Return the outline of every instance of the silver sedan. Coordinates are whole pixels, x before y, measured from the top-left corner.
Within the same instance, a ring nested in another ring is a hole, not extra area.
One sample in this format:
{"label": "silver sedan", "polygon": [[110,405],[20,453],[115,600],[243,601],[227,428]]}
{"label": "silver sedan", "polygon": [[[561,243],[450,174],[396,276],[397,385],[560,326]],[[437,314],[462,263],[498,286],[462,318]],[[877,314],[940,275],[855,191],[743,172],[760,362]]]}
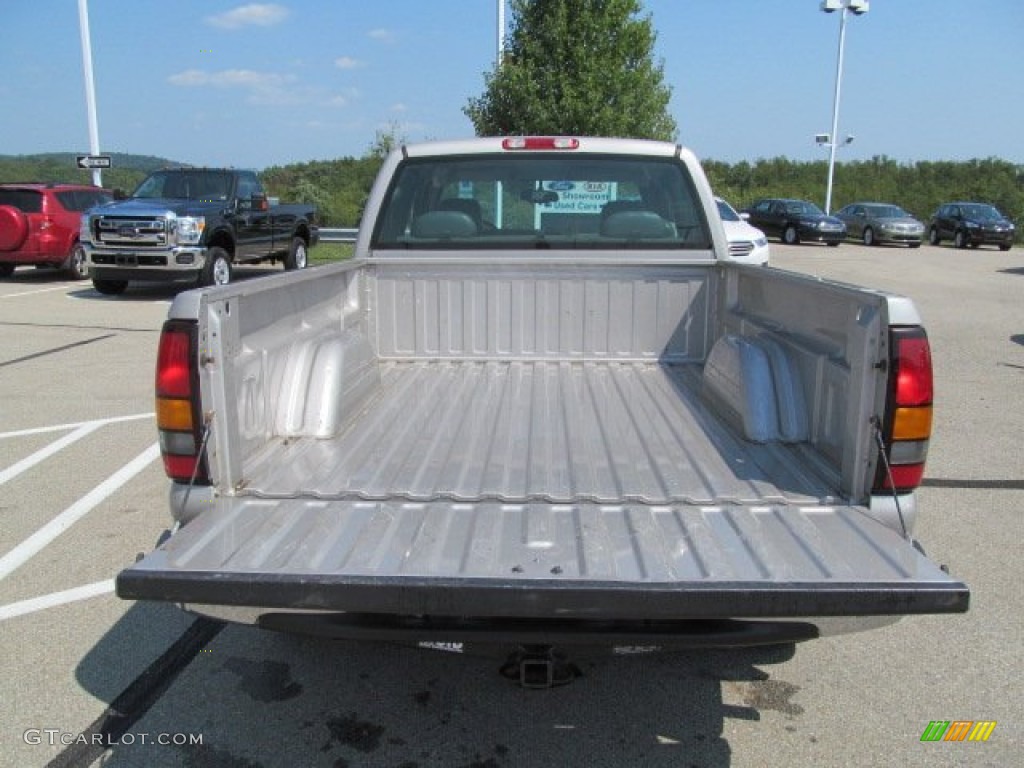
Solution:
{"label": "silver sedan", "polygon": [[868,246],[883,243],[904,243],[913,248],[919,247],[923,240],[925,229],[924,224],[895,204],[864,202],[849,204],[834,214],[846,224],[849,237],[861,239]]}

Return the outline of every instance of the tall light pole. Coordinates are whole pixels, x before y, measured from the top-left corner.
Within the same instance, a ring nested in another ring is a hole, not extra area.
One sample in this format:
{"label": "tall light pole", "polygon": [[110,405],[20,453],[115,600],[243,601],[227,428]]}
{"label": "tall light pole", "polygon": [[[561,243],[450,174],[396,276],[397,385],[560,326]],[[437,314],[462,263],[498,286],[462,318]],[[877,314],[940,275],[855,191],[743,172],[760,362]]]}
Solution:
{"label": "tall light pole", "polygon": [[829,160],[825,212],[830,214],[835,160],[837,147],[839,111],[847,14],[852,11],[855,15],[861,15],[869,11],[869,0],[821,0],[820,9],[827,13],[840,11],[840,26],[834,96],[831,137],[829,143]]}
{"label": "tall light pole", "polygon": [[[504,49],[505,25],[505,0],[497,0],[497,24],[495,73],[501,68]],[[495,183],[495,225],[500,229],[503,225],[503,185],[500,180]]]}
{"label": "tall light pole", "polygon": [[[86,94],[90,148],[90,154],[96,157],[99,153],[99,142],[92,60],[88,13],[87,0],[78,0],[80,27]],[[92,172],[93,184],[97,187],[102,187],[102,177],[100,168],[93,167]]]}
{"label": "tall light pole", "polygon": [[505,21],[505,0],[497,0],[497,15],[496,58],[496,63],[500,65],[504,47]]}

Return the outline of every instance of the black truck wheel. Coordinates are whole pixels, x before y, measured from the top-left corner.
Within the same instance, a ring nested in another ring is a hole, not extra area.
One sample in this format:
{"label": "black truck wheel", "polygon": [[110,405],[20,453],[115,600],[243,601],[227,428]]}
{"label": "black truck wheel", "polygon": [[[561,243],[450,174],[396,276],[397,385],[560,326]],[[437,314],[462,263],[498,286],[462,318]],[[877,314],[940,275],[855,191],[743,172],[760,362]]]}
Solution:
{"label": "black truck wheel", "polygon": [[206,262],[200,274],[198,282],[200,286],[226,285],[230,283],[232,275],[231,258],[227,251],[219,247],[211,247],[206,256]]}
{"label": "black truck wheel", "polygon": [[128,281],[118,280],[107,280],[94,277],[92,281],[94,288],[100,293],[106,295],[118,295],[123,293],[127,289]]}
{"label": "black truck wheel", "polygon": [[79,242],[75,242],[72,246],[68,256],[62,267],[72,279],[79,280],[86,279],[89,275],[89,266],[84,247]]}
{"label": "black truck wheel", "polygon": [[296,270],[306,268],[308,262],[306,243],[302,238],[294,237],[292,241],[289,252],[284,261],[284,266],[285,270]]}

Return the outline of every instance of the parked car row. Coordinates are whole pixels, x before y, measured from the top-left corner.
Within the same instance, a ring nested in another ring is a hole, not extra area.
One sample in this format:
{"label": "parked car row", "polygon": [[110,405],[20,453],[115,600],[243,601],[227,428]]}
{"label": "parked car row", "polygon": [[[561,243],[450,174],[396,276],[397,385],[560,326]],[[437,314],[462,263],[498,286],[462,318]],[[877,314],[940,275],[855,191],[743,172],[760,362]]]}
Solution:
{"label": "parked car row", "polygon": [[878,202],[858,202],[849,204],[830,217],[812,202],[786,198],[764,198],[745,209],[740,215],[752,225],[788,244],[804,242],[822,242],[835,247],[848,238],[858,239],[868,246],[885,243],[906,245],[912,248],[920,247],[926,235],[933,246],[950,239],[957,248],[975,248],[989,243],[1005,251],[1011,247],[1015,236],[1015,224],[992,205],[974,202],[954,202],[941,205],[930,218],[927,226],[898,205]]}
{"label": "parked car row", "polygon": [[[992,205],[973,202],[954,202],[940,205],[926,226],[898,205],[878,202],[852,202],[830,217],[812,202],[787,198],[762,198],[739,214],[726,200],[715,198],[728,240],[731,259],[741,263],[768,265],[770,257],[767,235],[778,237],[783,243],[822,242],[835,247],[848,238],[860,239],[867,246],[886,243],[920,247],[927,231],[928,242],[935,246],[948,239],[957,248],[975,248],[988,243],[1009,251],[1015,236],[1015,224]],[[114,199],[109,191],[81,185],[49,183],[0,183],[0,277],[10,276],[19,264],[62,269],[77,280],[89,277],[89,265],[85,249],[79,239],[81,213]]]}

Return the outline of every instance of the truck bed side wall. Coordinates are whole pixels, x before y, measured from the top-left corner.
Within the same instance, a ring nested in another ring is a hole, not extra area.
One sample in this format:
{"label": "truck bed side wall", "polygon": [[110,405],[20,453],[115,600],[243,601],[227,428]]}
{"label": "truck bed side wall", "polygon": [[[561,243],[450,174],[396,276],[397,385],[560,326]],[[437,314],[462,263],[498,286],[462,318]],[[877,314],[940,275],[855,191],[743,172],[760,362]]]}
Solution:
{"label": "truck bed side wall", "polygon": [[871,416],[883,413],[886,393],[884,368],[877,365],[887,358],[888,303],[885,294],[779,270],[731,265],[725,268],[716,334],[729,333],[751,338],[764,337],[782,344],[798,376],[806,402],[810,442],[838,473],[839,489],[859,504],[866,501],[874,468],[875,449],[872,440]]}
{"label": "truck bed side wall", "polygon": [[258,453],[271,437],[299,433],[329,436],[336,431],[343,413],[356,402],[373,380],[373,363],[357,363],[355,358],[365,361],[370,356],[365,328],[366,308],[361,292],[360,268],[351,263],[224,286],[204,292],[199,310],[201,355],[205,357],[200,378],[203,408],[215,414],[209,448],[211,470],[221,494],[244,485],[244,461]]}

